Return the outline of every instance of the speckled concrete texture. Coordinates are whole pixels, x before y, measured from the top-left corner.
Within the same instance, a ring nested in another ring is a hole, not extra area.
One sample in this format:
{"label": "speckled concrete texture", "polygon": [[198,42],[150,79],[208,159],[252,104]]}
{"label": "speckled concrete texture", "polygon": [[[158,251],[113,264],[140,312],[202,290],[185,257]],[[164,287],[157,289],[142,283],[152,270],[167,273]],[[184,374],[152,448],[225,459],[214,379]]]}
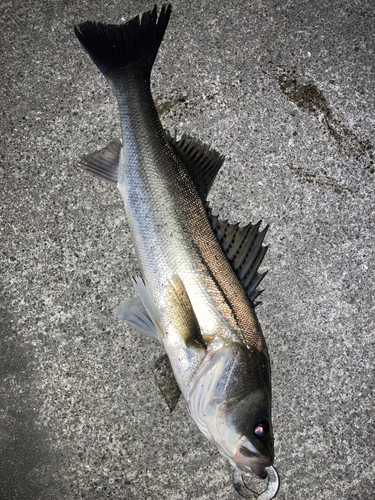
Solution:
{"label": "speckled concrete texture", "polygon": [[[276,466],[282,479],[278,500],[375,500],[374,376],[375,354],[374,301],[374,79],[375,6],[373,0],[251,1],[175,0],[169,26],[153,72],[152,88],[164,126],[196,136],[227,156],[209,198],[222,218],[244,222],[261,220],[271,225],[266,241],[271,245],[263,267],[270,270],[264,281],[263,305],[257,310],[272,358]],[[101,147],[120,134],[117,107],[111,91],[74,36],[73,24],[88,20],[118,23],[152,7],[146,1],[3,1],[0,6],[1,62],[1,206],[0,496],[2,500],[71,500],[75,499],[158,500],[232,500],[239,498],[231,485],[231,468],[194,426],[182,401],[171,415],[153,380],[153,363],[162,352],[158,345],[112,318],[112,310],[123,298],[132,296],[131,277],[138,271],[123,205],[117,190],[75,169],[77,158]]]}

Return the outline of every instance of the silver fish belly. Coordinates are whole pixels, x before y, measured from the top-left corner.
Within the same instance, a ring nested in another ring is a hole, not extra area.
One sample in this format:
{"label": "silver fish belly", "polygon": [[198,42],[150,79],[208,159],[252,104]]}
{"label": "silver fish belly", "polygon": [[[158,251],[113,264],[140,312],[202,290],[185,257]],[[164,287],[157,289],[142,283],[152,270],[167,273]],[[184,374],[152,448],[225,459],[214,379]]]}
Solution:
{"label": "silver fish belly", "polygon": [[271,387],[269,357],[265,341],[254,310],[257,286],[263,277],[257,270],[267,249],[261,245],[266,231],[258,232],[259,224],[242,227],[219,221],[207,206],[206,196],[222,163],[220,155],[186,135],[178,142],[163,130],[150,92],[150,77],[152,66],[169,20],[170,8],[163,6],[158,17],[156,9],[121,26],[85,23],[76,28],[76,35],[111,86],[118,102],[122,129],[122,144],[116,140],[103,150],[83,158],[79,166],[104,179],[116,184],[123,198],[143,279],[134,279],[137,296],[121,304],[115,313],[119,318],[158,341],[164,346],[176,380],[194,421],[206,437],[212,441],[238,472],[246,474],[251,471],[265,478],[265,468],[273,464],[273,440],[271,418]]}

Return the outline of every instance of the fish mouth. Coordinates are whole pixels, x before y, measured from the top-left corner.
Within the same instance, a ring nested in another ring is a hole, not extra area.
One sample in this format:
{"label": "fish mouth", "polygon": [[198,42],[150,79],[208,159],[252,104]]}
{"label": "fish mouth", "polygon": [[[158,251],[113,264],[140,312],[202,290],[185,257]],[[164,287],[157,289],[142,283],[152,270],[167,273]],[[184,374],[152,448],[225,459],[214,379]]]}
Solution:
{"label": "fish mouth", "polygon": [[265,468],[253,466],[254,467],[250,467],[250,470],[257,476],[261,479],[266,479],[267,475]]}
{"label": "fish mouth", "polygon": [[240,470],[245,468],[250,471],[261,479],[265,479],[267,476],[266,468],[272,466],[274,460],[273,457],[264,456],[258,453],[255,453],[243,447],[241,447],[239,451],[234,458]]}
{"label": "fish mouth", "polygon": [[250,476],[255,475],[261,479],[266,479],[268,475],[266,468],[270,467],[272,465],[273,461],[269,460],[270,461],[255,462],[251,464],[247,464],[246,466],[238,464],[237,463],[235,468],[236,468],[238,472],[247,476]]}
{"label": "fish mouth", "polygon": [[268,458],[264,457],[261,458],[256,461],[254,459],[254,463],[250,464],[249,465],[249,469],[257,476],[262,479],[264,479],[267,477],[267,473],[265,469],[273,465],[273,457]]}

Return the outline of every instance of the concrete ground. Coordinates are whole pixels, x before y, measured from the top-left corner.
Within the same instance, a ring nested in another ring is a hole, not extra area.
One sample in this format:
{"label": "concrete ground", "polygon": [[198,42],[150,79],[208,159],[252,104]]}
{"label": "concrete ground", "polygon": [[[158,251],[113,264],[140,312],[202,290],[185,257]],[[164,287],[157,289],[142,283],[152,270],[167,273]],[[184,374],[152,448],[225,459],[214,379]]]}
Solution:
{"label": "concrete ground", "polygon": [[[374,309],[374,78],[375,7],[372,0],[256,1],[174,0],[172,17],[152,75],[154,94],[164,127],[194,135],[227,156],[209,198],[221,217],[243,222],[261,220],[271,225],[267,238],[270,248],[263,267],[269,269],[258,313],[272,358],[276,466],[282,479],[278,500],[375,500],[374,375],[375,354]],[[119,136],[118,112],[111,91],[74,36],[73,25],[89,19],[118,23],[152,7],[146,1],[3,1],[0,6],[1,46],[1,217],[0,498],[5,500],[132,499],[230,500],[239,498],[231,485],[231,467],[194,426],[182,401],[171,415],[153,381],[152,364],[162,352],[156,344],[112,318],[112,309],[125,297],[133,296],[131,277],[138,271],[123,203],[117,190],[75,169],[76,160]]]}

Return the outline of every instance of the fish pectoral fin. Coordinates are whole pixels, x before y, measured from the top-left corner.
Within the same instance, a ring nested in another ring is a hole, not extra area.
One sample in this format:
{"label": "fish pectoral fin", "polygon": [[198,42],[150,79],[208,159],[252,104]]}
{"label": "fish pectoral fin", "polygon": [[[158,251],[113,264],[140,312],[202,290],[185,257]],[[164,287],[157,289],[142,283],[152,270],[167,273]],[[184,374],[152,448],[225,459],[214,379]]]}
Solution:
{"label": "fish pectoral fin", "polygon": [[166,304],[168,322],[175,332],[176,331],[186,346],[205,350],[206,346],[203,340],[197,319],[192,305],[183,282],[178,275],[173,275],[167,286],[166,295],[167,306]]}
{"label": "fish pectoral fin", "polygon": [[167,354],[163,354],[155,363],[154,368],[154,375],[156,384],[165,400],[171,413],[175,409],[179,400],[181,393],[180,389],[174,376],[172,368]]}
{"label": "fish pectoral fin", "polygon": [[119,139],[115,139],[104,148],[89,155],[85,155],[78,163],[78,167],[107,182],[113,183],[117,184],[119,166],[122,153],[122,144]]}
{"label": "fish pectoral fin", "polygon": [[191,137],[184,133],[179,141],[166,130],[166,136],[177,156],[182,162],[189,174],[201,198],[204,203],[216,177],[224,161],[224,157],[216,151],[198,140]]}
{"label": "fish pectoral fin", "polygon": [[153,301],[150,293],[141,277],[135,277],[133,280],[133,284],[138,294],[137,296],[126,300],[120,303],[120,305],[115,308],[113,313],[116,318],[126,323],[152,338],[162,343],[163,334],[155,305]]}
{"label": "fish pectoral fin", "polygon": [[259,229],[261,221],[256,224],[249,224],[241,227],[237,224],[231,224],[226,221],[220,221],[218,217],[212,214],[212,209],[208,208],[207,213],[213,230],[222,248],[243,286],[253,306],[254,307],[261,303],[254,300],[261,294],[263,290],[257,290],[257,287],[268,272],[258,273],[259,268],[267,251],[268,247],[262,245],[264,239],[269,226],[266,226],[261,232]]}

